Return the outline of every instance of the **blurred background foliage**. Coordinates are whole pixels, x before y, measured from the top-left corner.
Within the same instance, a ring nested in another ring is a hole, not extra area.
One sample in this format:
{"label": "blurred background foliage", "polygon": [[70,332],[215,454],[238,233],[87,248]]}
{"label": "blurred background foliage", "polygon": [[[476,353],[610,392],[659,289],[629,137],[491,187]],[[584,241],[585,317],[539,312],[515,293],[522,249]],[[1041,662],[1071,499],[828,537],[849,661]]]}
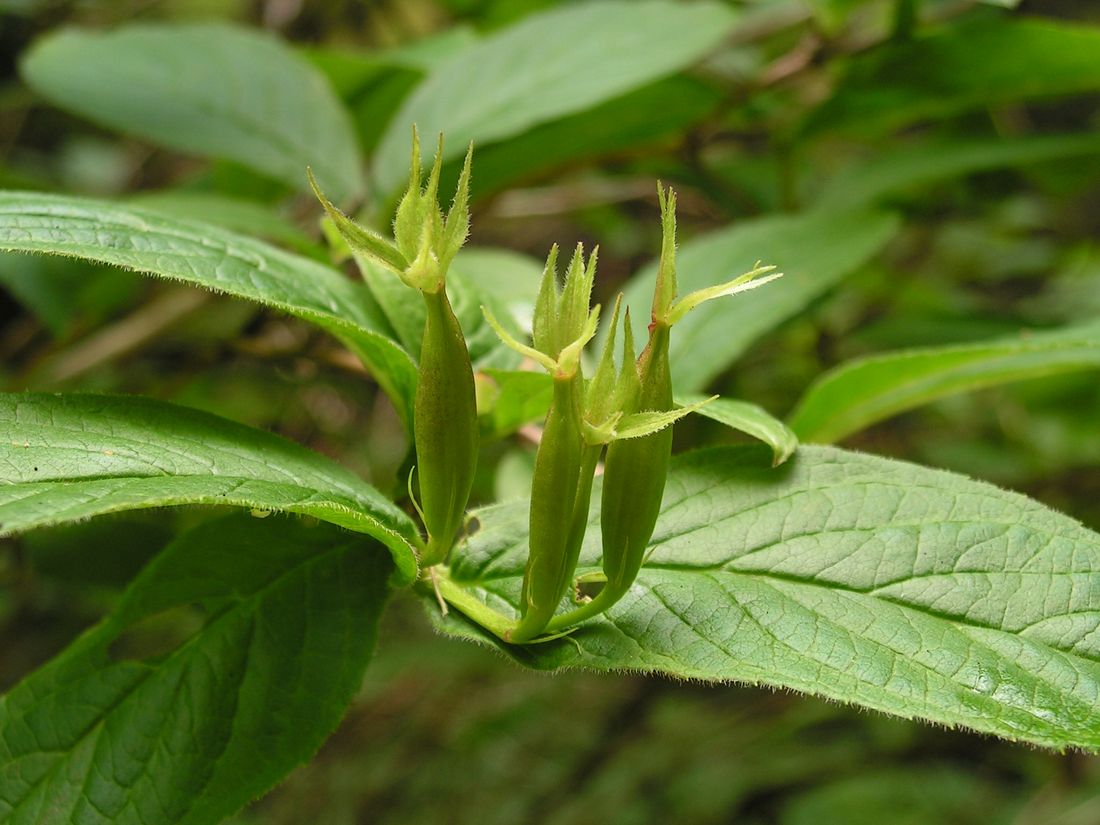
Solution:
{"label": "blurred background foliage", "polygon": [[[685,353],[698,384],[786,415],[822,371],[857,356],[908,347],[971,342],[1096,319],[1100,309],[1100,9],[1093,0],[733,0],[724,5],[681,4],[660,20],[613,5],[549,0],[114,0],[0,0],[0,186],[118,198],[217,223],[328,261],[318,205],[304,191],[303,152],[346,206],[383,227],[404,174],[409,121],[447,132],[452,155],[475,139],[473,246],[464,274],[521,312],[549,244],[600,243],[599,299],[605,302],[652,259],[659,243],[654,178],[678,189],[684,258],[703,266],[730,246],[779,265],[804,283],[796,297],[728,318],[719,352]],[[398,597],[361,695],[319,756],[237,819],[242,823],[534,822],[945,823],[1092,825],[1100,821],[1100,759],[1080,754],[1053,754],[763,690],[568,673],[551,678],[518,670],[489,652],[434,638],[415,604]],[[0,386],[136,392],[185,403],[279,432],[345,462],[381,486],[393,485],[407,449],[399,418],[358,366],[332,339],[302,323],[249,304],[66,259],[0,255]],[[946,397],[846,437],[846,446],[955,470],[1023,491],[1100,529],[1100,389],[1095,372],[1079,372]],[[124,584],[181,524],[207,515],[188,511],[101,520],[0,544],[0,688],[9,686],[99,617]],[[532,453],[522,434],[490,445],[477,492],[482,500],[525,493]],[[286,135],[311,137],[303,146],[256,143],[252,85],[279,92]],[[732,439],[730,431],[700,418],[679,427],[680,448]],[[99,42],[94,32],[128,31],[138,21],[169,40]],[[351,143],[324,129],[327,122],[350,123]],[[304,64],[314,85],[294,85]]]}

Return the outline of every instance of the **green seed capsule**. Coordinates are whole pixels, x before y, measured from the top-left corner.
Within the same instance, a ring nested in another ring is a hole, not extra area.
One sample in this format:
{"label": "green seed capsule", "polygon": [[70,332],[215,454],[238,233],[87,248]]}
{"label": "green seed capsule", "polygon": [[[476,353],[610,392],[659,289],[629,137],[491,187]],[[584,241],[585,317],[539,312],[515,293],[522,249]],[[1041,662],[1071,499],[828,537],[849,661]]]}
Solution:
{"label": "green seed capsule", "polygon": [[[624,342],[623,366],[616,379],[612,354],[619,304],[614,310],[608,342],[597,370],[586,390],[579,368],[580,350],[594,333],[595,312],[587,313],[593,267],[585,268],[578,249],[562,290],[558,291],[551,255],[535,307],[532,348],[513,340],[486,310],[486,318],[506,343],[546,367],[554,379],[554,397],[536,459],[530,512],[529,555],[521,596],[521,620],[502,637],[511,642],[527,642],[544,632],[555,632],[604,611],[628,592],[640,569],[660,511],[672,447],[671,424],[699,406],[676,408],[673,399],[669,355],[670,327],[699,303],[756,286],[755,277],[771,269],[759,267],[726,284],[694,292],[677,301],[675,263],[675,197],[658,187],[662,213],[663,241],[647,346],[635,363],[628,319]],[[587,525],[593,473],[604,444],[608,444],[601,503],[604,586],[591,602],[560,615],[554,613],[571,582]]]}
{"label": "green seed capsule", "polygon": [[[626,593],[639,571],[659,514],[672,448],[673,432],[671,426],[646,436],[613,442],[608,448],[601,501],[601,528],[603,547],[603,569],[608,581],[600,595],[602,604],[609,605]],[[668,411],[674,408],[669,361],[669,327],[657,322],[652,329],[648,344],[639,361],[640,387],[637,409],[648,411]]]}
{"label": "green seed capsule", "polygon": [[393,271],[406,285],[421,292],[426,308],[412,426],[420,490],[419,507],[428,536],[422,560],[427,567],[442,562],[450,550],[462,521],[474,478],[478,454],[478,429],[474,378],[465,339],[444,290],[448,266],[466,240],[469,220],[468,202],[472,147],[467,153],[450,211],[444,216],[437,201],[443,154],[442,136],[426,186],[421,187],[421,159],[419,139],[414,128],[410,183],[396,213],[393,242],[351,220],[324,197],[310,177],[317,195],[337,229],[355,254],[374,259]]}
{"label": "green seed capsule", "polygon": [[694,405],[677,409],[673,400],[669,355],[670,332],[672,325],[701,303],[762,285],[780,275],[770,273],[773,267],[756,266],[753,270],[720,286],[701,289],[677,300],[675,256],[675,194],[657,187],[662,214],[663,243],[654,294],[648,343],[637,363],[637,374],[631,372],[632,345],[627,335],[623,370],[615,400],[624,412],[607,450],[601,501],[601,531],[605,585],[592,601],[553,620],[545,630],[556,631],[603,612],[626,594],[638,574],[659,515],[671,455],[673,435],[670,423],[694,409]]}
{"label": "green seed capsule", "polygon": [[[626,593],[639,571],[659,513],[671,454],[673,434],[671,426],[645,436],[613,442],[608,448],[601,501],[601,530],[603,545],[603,568],[608,582],[589,609],[604,610]],[[666,412],[674,408],[669,360],[670,312],[677,292],[675,258],[675,195],[657,186],[662,216],[662,247],[653,301],[648,343],[638,360],[638,389],[633,412]]]}
{"label": "green seed capsule", "polygon": [[421,507],[428,537],[424,558],[425,565],[437,564],[446,556],[462,523],[476,468],[479,441],[474,378],[465,339],[444,290],[422,292],[427,310],[422,344],[419,374],[414,406],[414,432]]}
{"label": "green seed capsule", "polygon": [[[616,602],[628,591],[640,568],[659,513],[672,446],[672,428],[665,427],[642,437],[613,440],[608,447],[605,460],[601,501],[601,531],[605,584],[592,601],[553,619],[545,629],[554,632],[601,613]],[[619,402],[626,404],[628,414],[636,411],[659,412],[674,409],[668,354],[669,326],[658,323],[652,327],[648,345],[635,365],[629,331],[624,349],[624,363],[616,395]]]}
{"label": "green seed capsule", "polygon": [[521,594],[521,619],[504,637],[511,642],[528,642],[544,630],[570,584],[587,526],[592,480],[601,448],[586,441],[583,413],[585,386],[580,364],[581,349],[595,335],[599,308],[588,309],[597,258],[594,252],[586,263],[579,245],[567,269],[564,286],[558,287],[556,267],[556,249],[552,249],[544,272],[533,323],[533,346],[529,347],[514,340],[497,322],[490,311],[484,309],[486,318],[504,342],[544,366],[553,378],[554,393],[535,460],[530,510],[529,553]]}
{"label": "green seed capsule", "polygon": [[512,642],[525,642],[537,636],[547,625],[570,584],[580,547],[574,515],[579,499],[583,499],[586,516],[591,486],[591,471],[584,480],[586,449],[581,429],[580,407],[581,377],[577,374],[570,377],[555,377],[553,402],[548,414],[536,458],[532,483],[528,558],[521,597],[522,619],[508,637]]}

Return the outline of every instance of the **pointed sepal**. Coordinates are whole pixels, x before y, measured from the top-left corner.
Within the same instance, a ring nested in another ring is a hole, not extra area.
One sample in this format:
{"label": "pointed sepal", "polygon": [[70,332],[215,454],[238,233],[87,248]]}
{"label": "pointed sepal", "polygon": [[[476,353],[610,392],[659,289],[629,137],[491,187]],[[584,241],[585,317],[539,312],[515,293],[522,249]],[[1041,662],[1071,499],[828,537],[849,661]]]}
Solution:
{"label": "pointed sepal", "polygon": [[753,269],[725,283],[696,290],[676,301],[668,314],[667,323],[672,325],[680,321],[693,309],[705,302],[751,290],[782,277],[783,273],[775,272],[776,267],[772,265],[763,265],[758,260]]}
{"label": "pointed sepal", "polygon": [[349,248],[353,253],[367,256],[399,275],[403,273],[408,264],[407,260],[394,243],[353,220],[331,202],[322,192],[310,168],[306,170],[311,188],[324,209],[330,221]]}
{"label": "pointed sepal", "polygon": [[623,416],[614,430],[613,440],[620,440],[644,437],[660,431],[720,397],[716,395],[686,406],[667,411],[645,411]]}
{"label": "pointed sepal", "polygon": [[661,214],[662,230],[662,245],[652,307],[652,320],[669,324],[668,317],[673,307],[677,292],[677,284],[675,258],[676,252],[676,194],[670,187],[666,189],[659,181],[657,189]]}
{"label": "pointed sepal", "polygon": [[525,345],[516,339],[502,326],[488,307],[483,305],[481,309],[486,321],[504,344],[523,356],[529,358],[542,366],[549,372],[554,373],[557,369],[557,362],[536,348]]}

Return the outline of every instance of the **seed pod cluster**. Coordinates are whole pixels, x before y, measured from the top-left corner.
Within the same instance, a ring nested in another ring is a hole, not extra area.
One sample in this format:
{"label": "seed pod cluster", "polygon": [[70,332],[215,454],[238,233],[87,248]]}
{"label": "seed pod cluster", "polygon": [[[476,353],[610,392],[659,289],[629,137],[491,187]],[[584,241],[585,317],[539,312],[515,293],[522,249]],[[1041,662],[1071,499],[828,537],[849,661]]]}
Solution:
{"label": "seed pod cluster", "polygon": [[[675,295],[673,198],[660,189],[665,229],[665,245],[649,342],[636,362],[632,333],[627,312],[621,369],[615,370],[614,352],[622,295],[617,299],[604,349],[592,379],[585,382],[580,365],[581,350],[594,335],[599,308],[588,310],[595,267],[595,254],[585,263],[580,247],[567,269],[564,286],[559,288],[553,250],[547,263],[533,318],[533,347],[528,347],[511,338],[487,309],[486,318],[506,343],[544,366],[553,378],[554,393],[535,461],[529,521],[529,552],[521,594],[521,619],[505,636],[511,642],[527,642],[545,631],[555,631],[607,608],[626,592],[638,571],[659,510],[671,448],[671,424],[698,406],[678,409],[673,405],[668,353],[669,316]],[[608,449],[602,505],[605,587],[592,603],[560,615],[554,614],[571,584],[587,527],[594,471],[606,445]]]}
{"label": "seed pod cluster", "polygon": [[[625,595],[639,571],[659,514],[672,450],[673,429],[667,426],[659,430],[636,438],[614,440],[608,447],[601,500],[602,567],[607,581],[590,608],[593,613],[605,610]],[[669,413],[675,409],[669,360],[670,327],[668,311],[676,293],[675,253],[675,195],[659,188],[663,231],[662,249],[654,298],[648,341],[636,364],[636,389],[629,412]]]}
{"label": "seed pod cluster", "polygon": [[553,633],[608,609],[628,592],[641,567],[659,515],[672,449],[672,424],[702,404],[678,408],[674,405],[669,350],[671,326],[704,301],[756,286],[779,275],[753,280],[771,269],[757,266],[754,270],[726,284],[694,292],[677,301],[675,253],[676,233],[674,192],[657,187],[662,216],[662,250],[654,293],[648,342],[635,363],[629,316],[625,325],[622,367],[612,389],[610,378],[600,378],[600,370],[614,370],[608,353],[614,341],[618,307],[613,317],[603,360],[590,386],[588,412],[593,418],[606,417],[604,425],[590,424],[589,435],[607,443],[601,499],[601,523],[603,588],[590,602],[552,619],[544,629]]}
{"label": "seed pod cluster", "polygon": [[413,431],[420,496],[419,508],[428,537],[421,561],[427,567],[445,559],[461,526],[476,468],[479,441],[474,378],[465,338],[447,296],[445,288],[447,269],[468,235],[468,199],[472,146],[467,155],[451,208],[445,217],[437,202],[442,160],[442,138],[426,185],[421,187],[421,161],[419,141],[414,129],[410,183],[396,210],[393,242],[353,221],[327,200],[310,177],[315,191],[331,220],[354,253],[370,257],[395,273],[404,283],[420,292],[425,306],[425,319],[413,411]]}
{"label": "seed pod cluster", "polygon": [[557,251],[552,249],[546,264],[533,318],[533,347],[522,345],[501,328],[489,310],[485,309],[486,318],[505,342],[544,366],[553,380],[553,397],[535,460],[530,511],[530,545],[521,594],[521,618],[506,638],[514,642],[530,641],[545,629],[570,584],[586,529],[593,474],[601,451],[585,439],[583,414],[584,382],[580,361],[583,348],[596,332],[600,307],[589,308],[597,256],[594,251],[585,261],[583,249],[579,244],[566,270],[564,284],[559,286],[556,263]]}

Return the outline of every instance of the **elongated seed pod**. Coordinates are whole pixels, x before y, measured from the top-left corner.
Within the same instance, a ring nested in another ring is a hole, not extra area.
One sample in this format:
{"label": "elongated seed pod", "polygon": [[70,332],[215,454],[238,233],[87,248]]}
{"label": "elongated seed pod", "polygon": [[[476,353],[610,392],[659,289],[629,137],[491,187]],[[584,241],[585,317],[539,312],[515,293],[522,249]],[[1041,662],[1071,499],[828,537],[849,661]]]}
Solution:
{"label": "elongated seed pod", "polygon": [[[591,601],[552,619],[544,630],[555,632],[602,613],[626,594],[639,571],[659,513],[672,446],[671,426],[646,436],[612,441],[605,457],[601,506],[601,531],[605,585]],[[668,353],[669,326],[655,321],[646,348],[635,365],[628,331],[624,352],[621,400],[629,399],[630,411],[644,410],[654,412],[673,409]]]}
{"label": "elongated seed pod", "polygon": [[[605,462],[603,490],[601,500],[601,528],[603,547],[603,569],[607,579],[600,603],[607,607],[626,593],[639,571],[659,514],[672,449],[673,431],[670,426],[641,438],[616,441],[609,446]],[[669,326],[656,322],[645,350],[639,360],[640,386],[637,410],[666,411],[674,408],[669,363]]]}
{"label": "elongated seed pod", "polygon": [[522,618],[508,636],[511,642],[527,642],[539,634],[550,620],[570,583],[583,533],[578,537],[574,517],[579,498],[584,498],[584,509],[587,514],[588,498],[583,493],[591,490],[591,471],[586,485],[583,477],[586,453],[581,427],[580,396],[583,390],[583,379],[577,375],[554,378],[554,395],[536,456],[531,492],[529,552],[521,597]]}
{"label": "elongated seed pod", "polygon": [[427,312],[423,335],[418,381],[414,404],[414,432],[421,505],[428,539],[423,561],[427,565],[440,563],[449,551],[462,522],[477,463],[479,440],[473,372],[464,336],[444,290],[440,288],[434,292],[422,292]]}

